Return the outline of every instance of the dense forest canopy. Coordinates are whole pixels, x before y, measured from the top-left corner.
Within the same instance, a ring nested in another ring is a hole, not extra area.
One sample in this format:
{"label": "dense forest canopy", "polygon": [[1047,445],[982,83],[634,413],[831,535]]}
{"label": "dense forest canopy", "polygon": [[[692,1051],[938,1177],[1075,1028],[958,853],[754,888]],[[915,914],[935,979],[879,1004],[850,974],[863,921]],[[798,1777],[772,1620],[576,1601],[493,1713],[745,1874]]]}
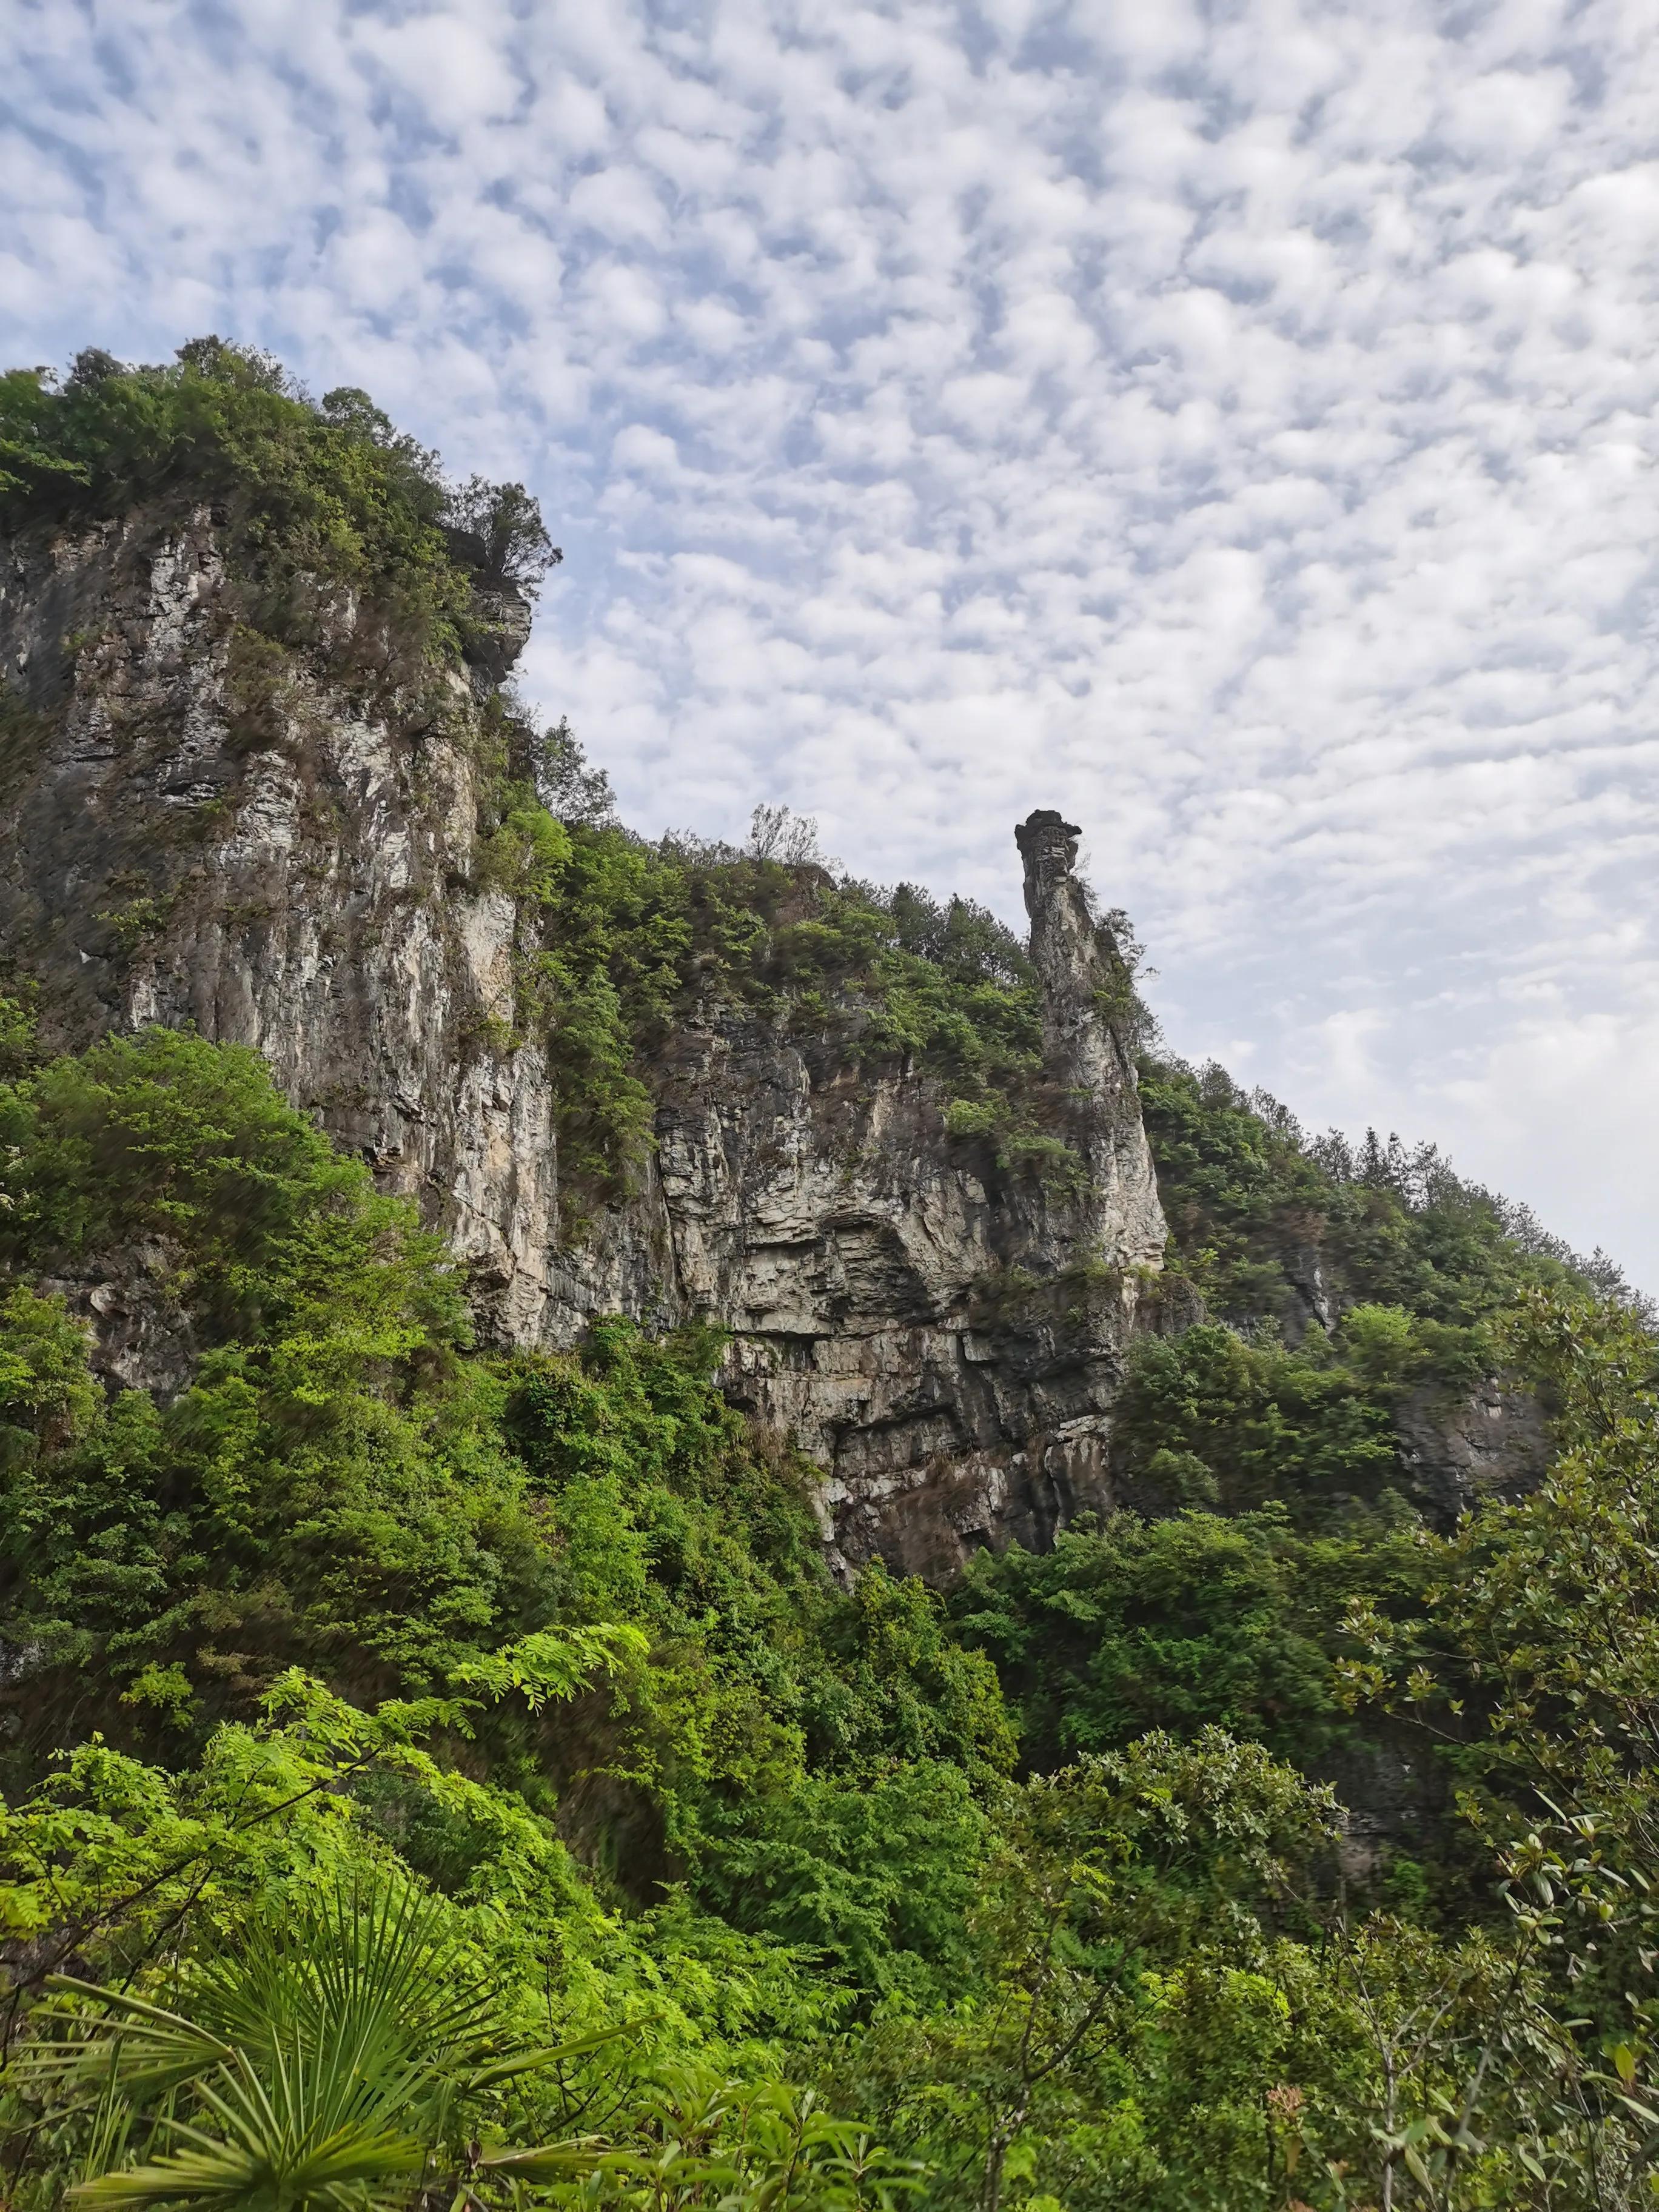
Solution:
{"label": "dense forest canopy", "polygon": [[[9,2202],[144,2203],[1078,2208],[1638,2206],[1659,2196],[1654,1918],[1659,1869],[1659,1352],[1640,1300],[1430,1151],[1309,1139],[1275,1103],[1170,1056],[1139,1020],[1141,1093],[1188,1325],[1137,1340],[1117,1415],[1121,1512],[1069,1528],[1049,1553],[985,1553],[943,1593],[872,1565],[843,1583],[825,1565],[806,1462],[721,1396],[717,1334],[603,1322],[568,1355],[481,1349],[451,1256],[279,1094],[257,1054],[159,1027],[54,1052],[21,976],[0,1008],[0,1922],[9,1979],[3,2090]],[[550,1036],[577,1207],[625,1189],[649,1145],[648,1052],[695,1006],[742,1007],[824,1064],[915,1073],[988,1180],[1069,1174],[1064,1118],[1042,1089],[1041,1000],[1020,943],[975,905],[848,880],[765,811],[746,849],[629,835],[568,729],[540,734],[492,691],[478,876],[535,909],[544,948],[515,1015]],[[357,392],[313,403],[261,359],[208,340],[159,370],[84,356],[64,386],[22,372],[0,381],[0,524],[42,529],[148,499],[221,501],[246,582],[246,628],[286,651],[317,574],[380,601],[414,659],[460,664],[477,647],[477,585],[532,586],[552,552],[519,487],[453,487]],[[1424,1483],[1413,1437],[1480,1387],[1533,1405],[1548,1464],[1534,1488],[1453,1515]],[[143,1272],[190,1347],[179,1391],[109,1388],[61,1286],[105,1267]],[[1101,918],[1121,962],[1129,1024],[1135,951],[1122,917]]]}

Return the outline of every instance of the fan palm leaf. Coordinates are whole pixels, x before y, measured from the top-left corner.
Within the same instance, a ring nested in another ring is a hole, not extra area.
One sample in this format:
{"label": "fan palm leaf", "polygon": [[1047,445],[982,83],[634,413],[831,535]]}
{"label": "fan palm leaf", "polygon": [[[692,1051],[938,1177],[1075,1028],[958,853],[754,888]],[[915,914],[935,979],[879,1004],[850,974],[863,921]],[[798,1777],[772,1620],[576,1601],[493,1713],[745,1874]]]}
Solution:
{"label": "fan palm leaf", "polygon": [[492,1990],[446,1936],[441,1905],[410,1888],[324,1896],[286,1925],[254,1928],[241,1942],[193,1961],[173,2010],[135,1996],[58,1977],[52,1987],[71,2003],[50,2016],[8,2069],[15,2086],[56,2112],[94,2112],[85,2177],[69,2191],[75,2205],[107,2208],[169,2203],[256,2212],[388,2212],[462,2164],[477,2172],[544,2159],[566,2176],[592,2171],[598,2149],[574,2143],[518,2154],[461,2154],[456,2139],[483,2098],[516,2079],[632,2032],[612,2028],[556,2045],[532,2045],[499,2026]]}

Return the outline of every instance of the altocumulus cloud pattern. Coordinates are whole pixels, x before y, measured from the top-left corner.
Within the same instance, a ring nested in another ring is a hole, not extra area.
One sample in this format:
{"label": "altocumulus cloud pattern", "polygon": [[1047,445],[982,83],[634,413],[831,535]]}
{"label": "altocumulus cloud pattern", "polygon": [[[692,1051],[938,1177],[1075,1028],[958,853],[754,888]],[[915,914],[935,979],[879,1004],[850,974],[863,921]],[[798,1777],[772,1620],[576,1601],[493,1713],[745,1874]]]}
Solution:
{"label": "altocumulus cloud pattern", "polygon": [[1461,8],[1404,0],[845,5],[349,4],[349,0],[0,0],[9,56],[0,307],[12,359],[58,362],[86,342],[151,359],[205,329],[270,346],[317,387],[361,382],[462,470],[523,474],[543,495],[568,554],[532,647],[526,685],[611,765],[631,820],[732,834],[760,797],[811,810],[848,864],[1011,902],[1012,818],[1044,802],[1088,824],[1095,878],[1151,941],[1171,1042],[1274,1085],[1311,1120],[1395,1121],[1659,1281],[1659,1197],[1648,1162],[1659,1038],[1653,911],[1656,835],[1655,400],[1659,389],[1659,74],[1651,0],[1510,0]]}

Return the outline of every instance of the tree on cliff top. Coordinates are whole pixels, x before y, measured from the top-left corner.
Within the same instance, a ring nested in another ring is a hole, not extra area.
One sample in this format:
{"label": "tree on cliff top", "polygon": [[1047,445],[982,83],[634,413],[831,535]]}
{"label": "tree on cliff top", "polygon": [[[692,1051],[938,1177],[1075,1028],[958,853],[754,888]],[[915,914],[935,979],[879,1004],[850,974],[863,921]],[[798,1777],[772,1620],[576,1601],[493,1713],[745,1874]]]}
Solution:
{"label": "tree on cliff top", "polygon": [[188,342],[171,364],[126,366],[100,349],[84,350],[61,383],[48,368],[15,368],[0,377],[0,526],[17,530],[36,521],[118,514],[143,501],[206,501],[222,507],[242,559],[255,568],[313,574],[396,604],[434,647],[454,648],[467,614],[475,571],[532,594],[562,555],[550,543],[537,502],[521,484],[492,484],[476,476],[459,488],[446,481],[437,455],[398,429],[362,390],[341,386],[314,402],[270,356],[211,337]]}

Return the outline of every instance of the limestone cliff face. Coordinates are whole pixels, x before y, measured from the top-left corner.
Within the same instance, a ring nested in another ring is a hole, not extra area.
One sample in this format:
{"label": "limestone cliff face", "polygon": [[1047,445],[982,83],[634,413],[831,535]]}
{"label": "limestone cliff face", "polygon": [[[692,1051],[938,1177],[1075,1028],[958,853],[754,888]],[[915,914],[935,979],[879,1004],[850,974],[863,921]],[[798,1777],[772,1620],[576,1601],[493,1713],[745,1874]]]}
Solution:
{"label": "limestone cliff face", "polygon": [[[193,1023],[208,1038],[247,1043],[264,1054],[286,1092],[374,1164],[388,1187],[414,1196],[480,1273],[509,1334],[534,1330],[540,1310],[520,1279],[546,1249],[556,1194],[544,1066],[533,1046],[502,1057],[476,1042],[511,1002],[517,914],[510,899],[468,887],[477,811],[474,697],[459,674],[438,712],[374,714],[302,656],[250,703],[216,533],[204,510],[160,536],[132,522],[10,548],[1,574],[0,653],[30,719],[11,716],[0,784],[16,829],[0,893],[0,947],[15,967],[43,981],[49,1036],[73,1046],[106,1028]],[[349,632],[357,611],[348,602],[328,610],[337,632]]]}
{"label": "limestone cliff face", "polygon": [[734,1328],[730,1389],[766,1420],[793,1431],[823,1469],[826,1530],[852,1559],[878,1551],[906,1570],[942,1575],[978,1546],[1042,1545],[1079,1509],[1110,1504],[1106,1444],[1123,1354],[1163,1259],[1165,1233],[1130,1059],[1107,1013],[1105,957],[1074,872],[1075,835],[1045,813],[1019,830],[1034,954],[1044,988],[1051,1088],[1066,1104],[1067,1133],[1084,1174],[1057,1188],[995,1178],[945,1135],[928,1085],[901,1076],[862,1085],[840,1069],[816,1074],[804,1053],[750,1025],[720,1024],[682,1036],[673,1063],[659,1071],[656,1183],[667,1218],[679,1297]]}
{"label": "limestone cliff face", "polygon": [[[1080,1172],[1054,1182],[1000,1175],[979,1148],[948,1136],[935,1088],[908,1073],[865,1079],[754,1019],[707,1008],[647,1070],[657,1102],[656,1149],[629,1200],[603,1211],[574,1243],[559,1233],[559,1165],[546,1048],[512,1038],[527,921],[511,896],[480,884],[477,848],[486,718],[523,606],[492,586],[489,650],[437,687],[366,682],[368,617],[343,594],[319,604],[315,644],[276,669],[250,665],[212,514],[157,523],[135,519],[0,545],[0,800],[14,826],[0,890],[0,959],[43,981],[48,1037],[72,1047],[107,1029],[179,1023],[261,1051],[287,1093],[421,1208],[470,1268],[483,1327],[499,1341],[562,1346],[605,1310],[664,1324],[703,1314],[732,1330],[727,1387],[762,1419],[791,1429],[822,1469],[824,1533],[848,1561],[879,1552],[902,1568],[942,1576],[978,1546],[1043,1542],[1079,1508],[1109,1503],[1106,1442],[1124,1354],[1160,1265],[1165,1236],[1129,1057],[1113,1018],[1114,974],[1074,873],[1076,831],[1042,813],[1019,831],[1034,957],[1046,996],[1049,1091]],[[175,1388],[188,1347],[167,1340],[148,1306],[138,1277],[68,1285],[100,1331],[106,1368],[124,1379]]]}

